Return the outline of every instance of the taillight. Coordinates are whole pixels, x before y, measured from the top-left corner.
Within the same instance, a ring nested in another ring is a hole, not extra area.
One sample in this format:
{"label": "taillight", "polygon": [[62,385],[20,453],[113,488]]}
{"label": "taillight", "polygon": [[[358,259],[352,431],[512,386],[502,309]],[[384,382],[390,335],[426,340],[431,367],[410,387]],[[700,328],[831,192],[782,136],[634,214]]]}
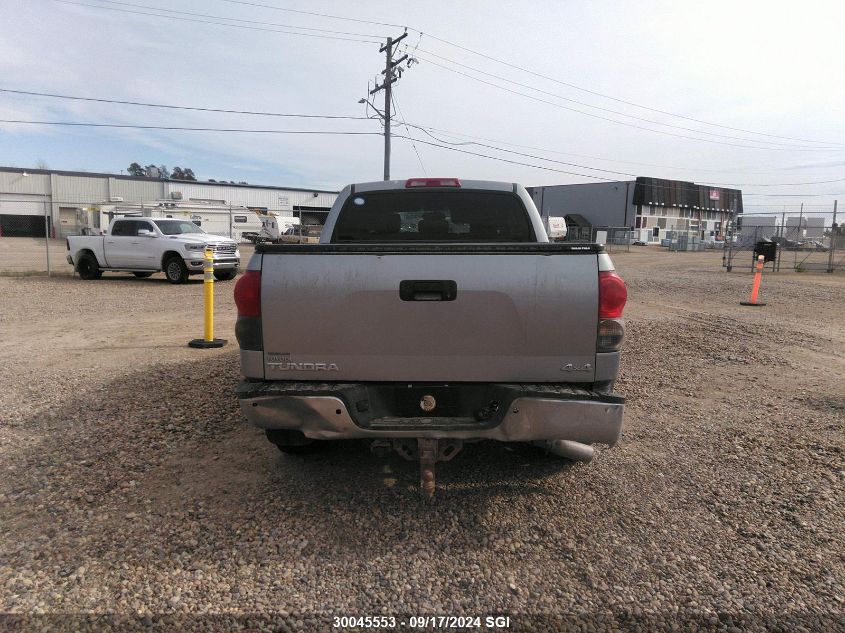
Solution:
{"label": "taillight", "polygon": [[411,178],[406,180],[405,186],[406,188],[427,187],[461,187],[460,179],[454,178]]}
{"label": "taillight", "polygon": [[620,348],[624,339],[624,325],[622,320],[612,319],[599,321],[597,344],[597,351],[603,352],[618,351]]}
{"label": "taillight", "polygon": [[597,352],[611,352],[620,350],[624,337],[624,321],[621,317],[627,300],[627,291],[624,281],[613,271],[600,271],[599,276],[599,321],[597,337]]}
{"label": "taillight", "polygon": [[238,312],[235,330],[237,340],[242,350],[248,350],[259,351],[263,350],[262,325],[260,315],[260,292],[261,276],[260,271],[247,270],[237,283],[234,290],[234,297]]}
{"label": "taillight", "polygon": [[260,293],[261,275],[260,271],[248,270],[242,276],[235,285],[234,293],[234,297],[238,312],[238,317],[256,317],[260,316]]}
{"label": "taillight", "polygon": [[601,271],[599,274],[599,319],[612,318],[618,318],[622,317],[624,307],[627,300],[627,290],[624,281],[613,271]]}

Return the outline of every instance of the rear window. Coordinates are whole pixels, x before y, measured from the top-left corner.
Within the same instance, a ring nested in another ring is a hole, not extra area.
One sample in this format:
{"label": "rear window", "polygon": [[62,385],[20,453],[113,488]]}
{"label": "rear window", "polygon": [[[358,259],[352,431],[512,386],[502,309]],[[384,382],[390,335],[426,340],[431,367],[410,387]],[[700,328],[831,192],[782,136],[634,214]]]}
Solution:
{"label": "rear window", "polygon": [[534,237],[525,207],[515,194],[464,190],[441,191],[397,190],[354,194],[346,201],[340,212],[332,239],[335,243],[358,242],[405,242],[410,241],[433,242],[533,242]]}

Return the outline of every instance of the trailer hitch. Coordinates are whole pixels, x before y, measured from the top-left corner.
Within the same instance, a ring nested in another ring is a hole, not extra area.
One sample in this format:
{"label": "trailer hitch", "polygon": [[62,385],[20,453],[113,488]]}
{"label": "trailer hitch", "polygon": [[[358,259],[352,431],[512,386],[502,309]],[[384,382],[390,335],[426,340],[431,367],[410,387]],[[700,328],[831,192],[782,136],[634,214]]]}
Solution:
{"label": "trailer hitch", "polygon": [[[418,460],[420,465],[420,491],[429,503],[433,498],[436,487],[435,478],[435,464],[439,461],[449,461],[463,449],[463,440],[447,439],[417,438],[419,439],[393,439],[392,448],[405,459],[411,461]],[[385,449],[385,440],[376,440],[373,444],[373,450]]]}

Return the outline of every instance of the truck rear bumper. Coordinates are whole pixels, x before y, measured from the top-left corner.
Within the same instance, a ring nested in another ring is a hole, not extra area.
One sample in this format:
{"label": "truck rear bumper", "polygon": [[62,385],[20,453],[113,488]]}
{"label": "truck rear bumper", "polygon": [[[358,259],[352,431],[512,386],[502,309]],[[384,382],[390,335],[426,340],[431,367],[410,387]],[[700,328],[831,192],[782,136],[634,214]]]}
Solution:
{"label": "truck rear bumper", "polygon": [[571,385],[494,385],[498,392],[512,395],[502,400],[500,413],[482,421],[464,417],[395,417],[388,415],[364,421],[352,394],[367,393],[366,385],[336,385],[320,383],[254,382],[244,381],[237,389],[242,410],[250,422],[263,429],[297,430],[314,439],[389,438],[420,438],[489,439],[508,442],[525,442],[541,440],[570,440],[586,444],[616,445],[621,432],[625,398],[615,394],[601,394]]}

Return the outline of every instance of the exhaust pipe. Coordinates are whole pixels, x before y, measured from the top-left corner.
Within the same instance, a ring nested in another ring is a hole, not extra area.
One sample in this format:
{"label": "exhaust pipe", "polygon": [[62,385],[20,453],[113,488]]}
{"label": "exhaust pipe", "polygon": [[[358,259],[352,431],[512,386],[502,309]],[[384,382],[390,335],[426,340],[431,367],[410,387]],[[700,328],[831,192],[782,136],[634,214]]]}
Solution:
{"label": "exhaust pipe", "polygon": [[592,446],[578,442],[566,440],[556,440],[544,442],[544,448],[553,454],[573,461],[582,462],[590,462],[594,457],[595,451]]}

